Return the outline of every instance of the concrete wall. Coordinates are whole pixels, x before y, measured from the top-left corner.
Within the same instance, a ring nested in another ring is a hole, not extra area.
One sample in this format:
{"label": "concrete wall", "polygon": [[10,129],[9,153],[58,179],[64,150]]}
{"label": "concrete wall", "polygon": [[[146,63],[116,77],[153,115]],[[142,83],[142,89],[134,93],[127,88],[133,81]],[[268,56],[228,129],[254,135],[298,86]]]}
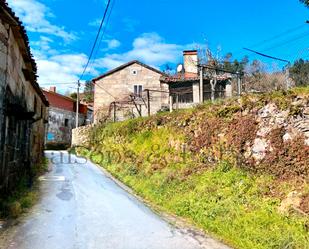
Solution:
{"label": "concrete wall", "polygon": [[33,78],[28,78],[23,70],[28,70],[33,77],[33,70],[29,54],[27,54],[25,42],[17,26],[13,26],[0,19],[0,192],[6,192],[12,189],[19,179],[25,176],[31,177],[32,173],[31,169],[33,165],[41,162],[43,155],[45,133],[46,105],[38,91],[29,80],[36,80]]}
{"label": "concrete wall", "polygon": [[[142,85],[143,89],[148,89],[168,91],[168,86],[160,83],[161,74],[160,74],[141,65],[136,63],[105,77],[97,81],[96,82],[94,97],[94,121],[98,122],[102,115],[107,115],[110,104],[115,101],[121,101],[125,99],[129,99],[128,96],[134,92],[134,85]],[[154,114],[164,106],[168,106],[168,100],[169,102],[168,94],[160,93],[153,93],[151,95],[151,114]],[[119,119],[124,119],[125,116],[121,109],[129,111],[129,112],[133,110],[134,114],[137,115],[134,105],[130,105],[125,107],[118,107],[116,114]],[[147,107],[140,101],[142,108],[142,115],[147,116]]]}

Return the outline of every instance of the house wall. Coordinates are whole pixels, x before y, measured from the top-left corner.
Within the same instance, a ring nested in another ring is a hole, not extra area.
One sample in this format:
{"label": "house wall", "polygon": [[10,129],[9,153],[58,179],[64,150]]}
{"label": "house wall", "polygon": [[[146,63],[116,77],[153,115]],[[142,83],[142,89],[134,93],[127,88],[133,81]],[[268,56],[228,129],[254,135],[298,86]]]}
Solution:
{"label": "house wall", "polygon": [[[62,145],[68,148],[71,144],[72,136],[72,131],[75,127],[76,113],[71,111],[69,111],[55,107],[51,107],[49,108],[49,112],[48,127],[46,137],[46,144],[47,148],[53,146]],[[79,122],[80,126],[85,124],[85,115],[81,114],[80,116],[79,114]],[[66,120],[68,120],[66,125]]]}
{"label": "house wall", "polygon": [[[95,123],[99,121],[102,115],[108,114],[110,104],[115,101],[121,101],[125,99],[129,99],[128,96],[134,92],[134,85],[143,85],[143,90],[146,89],[168,91],[168,86],[160,83],[161,74],[135,63],[123,69],[96,81],[94,97],[94,119]],[[168,106],[169,96],[168,98],[168,93],[159,93],[151,92],[151,115],[157,112],[164,106]],[[117,109],[116,114],[119,120],[126,119],[125,114],[121,109],[128,111],[134,111],[135,107],[131,105],[126,107]],[[147,116],[147,108],[141,101],[142,109],[142,115]],[[135,70],[136,75],[132,74]],[[137,115],[136,110],[134,115]]]}
{"label": "house wall", "polygon": [[[54,92],[44,90],[44,94],[48,99],[50,103],[50,107],[48,109],[48,123],[46,133],[46,148],[68,147],[71,145],[72,135],[72,129],[74,129],[76,125],[76,102],[72,99]],[[87,109],[85,105],[80,105],[79,112],[79,126],[85,125],[87,116]]]}
{"label": "house wall", "polygon": [[24,74],[23,69],[33,70],[31,65],[23,59],[31,60],[26,55],[24,41],[19,33],[16,26],[11,26],[1,19],[0,22],[0,86],[0,192],[9,192],[15,186],[19,179],[26,176],[30,179],[32,175],[32,166],[41,162],[43,156],[45,127],[44,120],[46,117],[46,103],[42,100],[42,96],[38,92],[33,86],[34,83],[29,81]]}

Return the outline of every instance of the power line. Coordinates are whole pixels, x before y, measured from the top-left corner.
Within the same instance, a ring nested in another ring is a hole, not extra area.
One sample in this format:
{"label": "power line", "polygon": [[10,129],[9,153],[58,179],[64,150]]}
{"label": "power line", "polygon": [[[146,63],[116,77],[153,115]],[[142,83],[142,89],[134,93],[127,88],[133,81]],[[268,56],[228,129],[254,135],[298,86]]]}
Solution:
{"label": "power line", "polygon": [[288,63],[290,63],[290,61],[275,57],[268,55],[255,51],[251,49],[245,48],[243,48],[243,49],[259,55],[264,57],[280,61]]}
{"label": "power line", "polygon": [[108,0],[108,1],[103,17],[98,31],[96,36],[95,41],[91,50],[91,52],[88,58],[88,60],[84,69],[81,75],[79,80],[83,80],[82,79],[88,67],[94,52],[96,45],[102,29],[107,13],[108,12],[111,0]]}
{"label": "power line", "polygon": [[105,25],[103,29],[101,37],[99,42],[95,53],[91,63],[90,66],[89,71],[90,69],[93,65],[97,57],[97,55],[100,49],[101,44],[103,40],[103,38],[107,29],[108,24],[111,16],[111,14],[113,10],[116,0],[112,1],[112,3],[108,17]]}
{"label": "power line", "polygon": [[264,50],[262,51],[265,52],[269,51],[275,48],[278,48],[293,42],[301,39],[305,37],[309,36],[309,33],[307,32],[302,33],[300,36],[295,37],[292,39],[290,39],[280,43],[278,43],[272,46],[267,48]]}
{"label": "power line", "polygon": [[70,85],[78,83],[76,81],[74,82],[60,82],[46,83],[38,83],[42,86],[47,85]]}
{"label": "power line", "polygon": [[257,47],[266,43],[267,42],[278,39],[279,38],[287,34],[289,34],[304,27],[305,25],[306,24],[301,24],[303,25],[300,25],[296,27],[289,29],[281,33],[269,38],[259,42],[249,47]]}

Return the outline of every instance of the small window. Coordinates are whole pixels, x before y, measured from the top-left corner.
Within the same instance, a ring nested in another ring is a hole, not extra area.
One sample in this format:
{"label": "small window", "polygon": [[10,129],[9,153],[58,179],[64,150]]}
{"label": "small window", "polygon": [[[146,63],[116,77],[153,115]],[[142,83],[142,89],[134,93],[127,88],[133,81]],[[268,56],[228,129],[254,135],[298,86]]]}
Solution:
{"label": "small window", "polygon": [[65,127],[68,127],[69,125],[69,120],[67,119],[65,119]]}
{"label": "small window", "polygon": [[142,97],[143,86],[141,85],[134,85],[134,95],[140,97]]}
{"label": "small window", "polygon": [[132,70],[132,75],[137,75],[137,70]]}

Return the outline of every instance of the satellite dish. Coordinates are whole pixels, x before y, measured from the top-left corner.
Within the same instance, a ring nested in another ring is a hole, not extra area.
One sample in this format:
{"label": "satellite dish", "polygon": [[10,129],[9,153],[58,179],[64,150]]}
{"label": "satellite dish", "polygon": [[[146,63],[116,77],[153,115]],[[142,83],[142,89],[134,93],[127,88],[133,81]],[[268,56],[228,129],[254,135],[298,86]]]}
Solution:
{"label": "satellite dish", "polygon": [[180,64],[177,66],[177,71],[178,73],[182,73],[183,71],[183,66],[184,65]]}

